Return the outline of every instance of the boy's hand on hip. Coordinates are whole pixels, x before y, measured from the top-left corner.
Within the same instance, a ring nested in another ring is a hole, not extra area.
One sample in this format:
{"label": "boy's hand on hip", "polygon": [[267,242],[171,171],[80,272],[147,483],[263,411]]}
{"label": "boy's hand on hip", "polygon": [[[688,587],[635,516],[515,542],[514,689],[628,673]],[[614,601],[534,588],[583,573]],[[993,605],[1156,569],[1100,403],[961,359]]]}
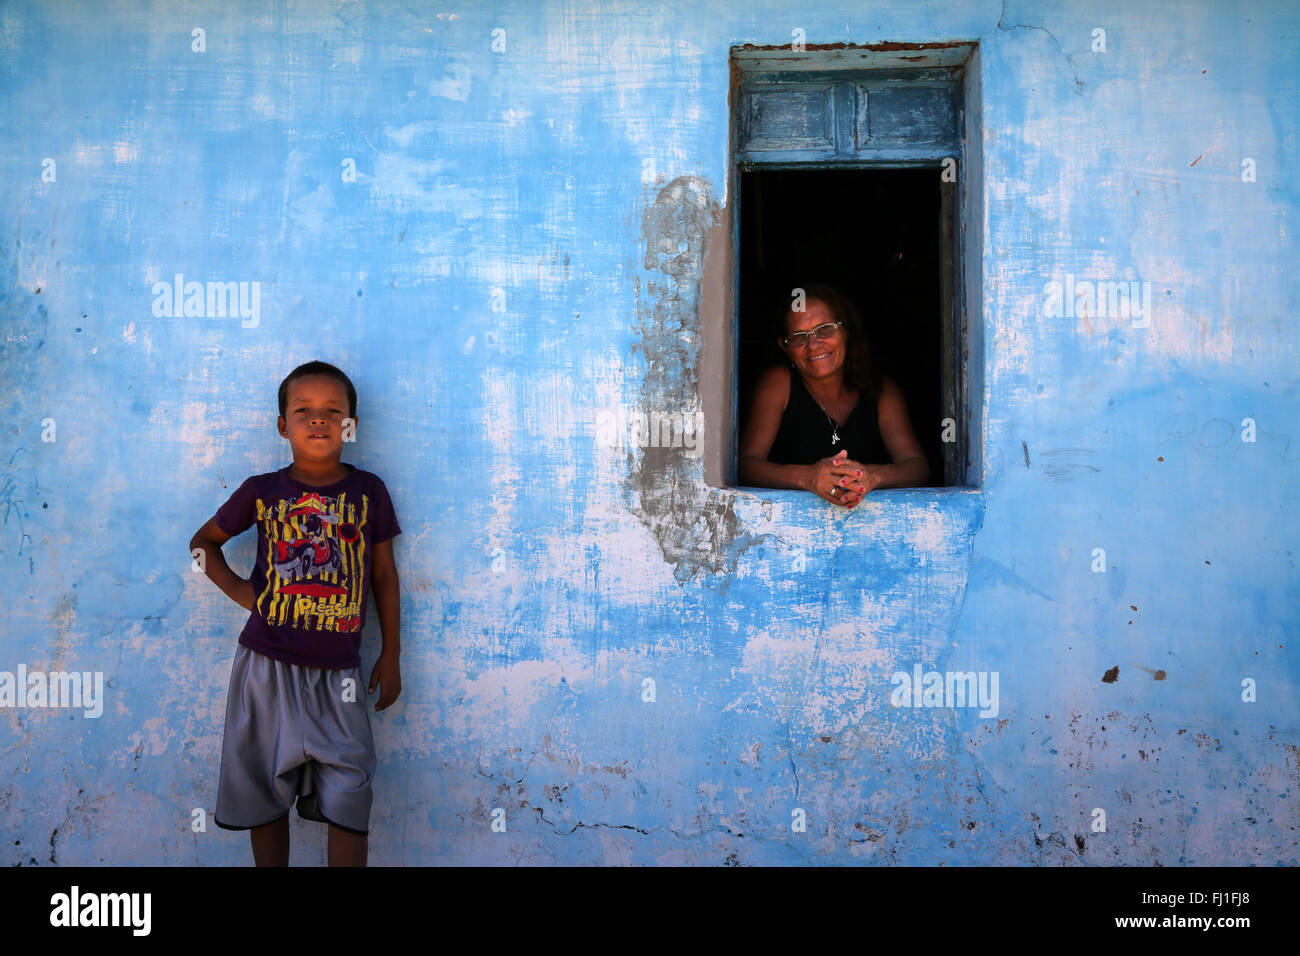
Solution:
{"label": "boy's hand on hip", "polygon": [[397,655],[381,653],[372,670],[367,693],[374,694],[377,687],[381,687],[381,693],[375,709],[381,711],[391,705],[398,697],[401,691],[400,669]]}

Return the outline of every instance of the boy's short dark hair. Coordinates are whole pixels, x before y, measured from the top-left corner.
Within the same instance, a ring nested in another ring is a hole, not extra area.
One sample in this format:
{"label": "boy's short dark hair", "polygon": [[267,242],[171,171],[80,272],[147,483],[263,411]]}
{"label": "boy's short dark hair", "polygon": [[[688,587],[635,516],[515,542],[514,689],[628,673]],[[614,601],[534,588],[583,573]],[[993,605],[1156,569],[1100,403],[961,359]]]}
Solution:
{"label": "boy's short dark hair", "polygon": [[319,361],[312,361],[299,366],[289,373],[279,387],[278,404],[280,417],[284,418],[287,410],[288,390],[290,383],[300,378],[311,376],[326,376],[335,379],[344,386],[349,404],[349,417],[356,418],[357,398],[355,388],[347,376],[339,369],[332,365]]}

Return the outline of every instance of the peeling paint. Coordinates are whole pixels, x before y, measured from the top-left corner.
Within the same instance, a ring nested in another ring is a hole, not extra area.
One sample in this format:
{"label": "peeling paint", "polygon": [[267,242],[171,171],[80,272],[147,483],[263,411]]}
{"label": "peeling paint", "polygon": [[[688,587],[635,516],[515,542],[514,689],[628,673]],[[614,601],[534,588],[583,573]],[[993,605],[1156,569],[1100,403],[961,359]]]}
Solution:
{"label": "peeling paint", "polygon": [[[699,315],[700,287],[709,233],[721,213],[706,184],[700,177],[683,176],[662,187],[643,219],[644,264],[648,277],[638,296],[639,349],[646,359],[647,373],[640,392],[640,410],[648,415],[698,410]],[[689,581],[701,570],[716,573],[734,571],[738,554],[762,538],[749,534],[736,515],[734,495],[706,485],[699,461],[674,448],[648,447],[633,457],[628,483],[637,516],[651,532],[679,582]]]}

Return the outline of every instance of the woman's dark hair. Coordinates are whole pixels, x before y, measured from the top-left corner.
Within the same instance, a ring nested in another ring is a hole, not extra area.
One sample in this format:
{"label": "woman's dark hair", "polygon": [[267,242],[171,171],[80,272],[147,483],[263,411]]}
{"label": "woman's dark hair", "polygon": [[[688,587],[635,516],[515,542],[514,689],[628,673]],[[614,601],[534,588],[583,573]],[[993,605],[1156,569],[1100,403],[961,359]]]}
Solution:
{"label": "woman's dark hair", "polygon": [[[805,300],[817,299],[826,305],[834,320],[843,323],[842,327],[847,336],[845,367],[845,378],[853,387],[877,400],[880,398],[883,385],[882,374],[877,355],[857,308],[850,299],[831,286],[818,283],[810,283],[795,287],[803,290]],[[792,310],[789,301],[776,319],[777,336],[782,340],[789,334],[787,319]]]}
{"label": "woman's dark hair", "polygon": [[349,404],[349,417],[356,418],[357,397],[354,386],[345,374],[333,365],[319,361],[312,361],[299,366],[289,373],[279,387],[278,397],[279,415],[284,418],[287,408],[288,390],[290,383],[298,379],[310,376],[325,376],[335,379],[344,386]]}

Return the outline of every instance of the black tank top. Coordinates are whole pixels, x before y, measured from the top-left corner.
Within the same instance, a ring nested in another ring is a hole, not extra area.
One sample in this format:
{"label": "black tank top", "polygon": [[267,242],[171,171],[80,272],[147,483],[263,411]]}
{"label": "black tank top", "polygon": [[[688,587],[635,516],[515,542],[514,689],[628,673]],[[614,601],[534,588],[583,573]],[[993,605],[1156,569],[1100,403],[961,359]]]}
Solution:
{"label": "black tank top", "polygon": [[834,456],[842,449],[846,449],[849,458],[863,464],[892,464],[879,430],[876,401],[864,390],[847,420],[838,427],[839,442],[833,444],[831,440],[834,429],[825,412],[807,390],[799,373],[791,368],[789,398],[782,416],[778,432],[768,456],[770,462],[784,464],[811,464],[821,459]]}

